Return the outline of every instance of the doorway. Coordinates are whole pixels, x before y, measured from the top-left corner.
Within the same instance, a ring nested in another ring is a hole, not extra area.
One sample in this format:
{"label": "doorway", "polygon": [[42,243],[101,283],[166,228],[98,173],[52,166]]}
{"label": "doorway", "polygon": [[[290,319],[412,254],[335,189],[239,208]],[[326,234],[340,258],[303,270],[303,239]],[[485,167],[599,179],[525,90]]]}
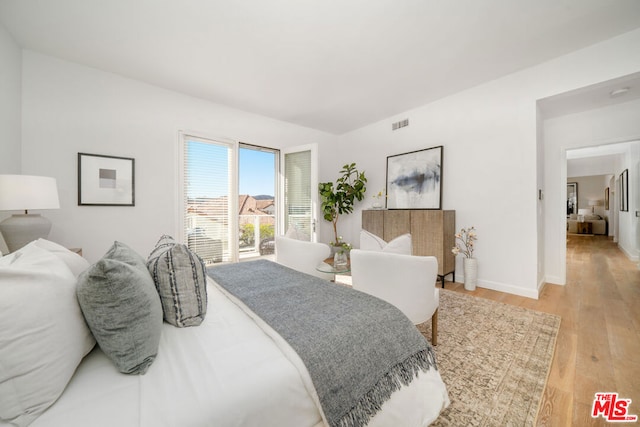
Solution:
{"label": "doorway", "polygon": [[274,254],[274,237],[276,233],[277,203],[277,181],[279,166],[279,150],[243,143],[239,143],[238,179],[238,219],[239,233],[238,246],[240,260],[262,256],[269,256]]}

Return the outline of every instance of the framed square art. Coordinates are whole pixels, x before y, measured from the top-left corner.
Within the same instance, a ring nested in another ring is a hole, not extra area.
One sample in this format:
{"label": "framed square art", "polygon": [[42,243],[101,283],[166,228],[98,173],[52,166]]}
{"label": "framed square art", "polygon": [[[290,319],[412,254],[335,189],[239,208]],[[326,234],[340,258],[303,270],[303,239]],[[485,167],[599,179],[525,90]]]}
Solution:
{"label": "framed square art", "polygon": [[430,148],[387,157],[387,209],[441,209],[442,199],[442,173],[443,145]]}
{"label": "framed square art", "polygon": [[78,205],[85,206],[135,206],[134,180],[135,176],[135,160],[131,158],[82,153],[78,153]]}

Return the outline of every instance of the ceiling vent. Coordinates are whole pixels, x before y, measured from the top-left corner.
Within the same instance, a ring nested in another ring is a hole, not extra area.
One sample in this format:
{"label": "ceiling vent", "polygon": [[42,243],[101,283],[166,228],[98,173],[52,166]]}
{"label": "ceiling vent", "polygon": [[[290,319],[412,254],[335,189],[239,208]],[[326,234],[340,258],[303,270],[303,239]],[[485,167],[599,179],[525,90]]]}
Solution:
{"label": "ceiling vent", "polygon": [[393,123],[392,126],[392,130],[394,131],[401,128],[406,127],[409,125],[409,121],[408,119],[404,119],[404,120],[397,122]]}

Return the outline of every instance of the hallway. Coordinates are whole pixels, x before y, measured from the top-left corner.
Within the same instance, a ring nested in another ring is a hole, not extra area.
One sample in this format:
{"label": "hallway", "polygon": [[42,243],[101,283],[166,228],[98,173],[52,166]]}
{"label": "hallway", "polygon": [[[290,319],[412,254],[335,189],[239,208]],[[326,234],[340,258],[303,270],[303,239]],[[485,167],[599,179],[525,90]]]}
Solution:
{"label": "hallway", "polygon": [[605,236],[591,236],[569,235],[567,241],[567,286],[546,284],[537,300],[502,293],[479,288],[472,292],[465,292],[462,284],[447,284],[449,289],[549,313],[560,315],[562,320],[553,361],[538,417],[538,426],[594,426],[605,425],[603,418],[593,419],[591,413],[595,392],[617,392],[620,398],[632,399],[629,414],[640,415],[640,270],[617,248],[617,244]]}

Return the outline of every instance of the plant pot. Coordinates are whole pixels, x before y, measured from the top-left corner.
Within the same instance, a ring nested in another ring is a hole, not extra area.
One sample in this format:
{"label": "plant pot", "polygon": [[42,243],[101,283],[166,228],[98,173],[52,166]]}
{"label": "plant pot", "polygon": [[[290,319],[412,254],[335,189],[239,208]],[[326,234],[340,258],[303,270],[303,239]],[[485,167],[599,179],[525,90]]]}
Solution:
{"label": "plant pot", "polygon": [[463,258],[464,280],[464,286],[465,290],[472,291],[476,289],[477,281],[477,259],[473,258]]}

